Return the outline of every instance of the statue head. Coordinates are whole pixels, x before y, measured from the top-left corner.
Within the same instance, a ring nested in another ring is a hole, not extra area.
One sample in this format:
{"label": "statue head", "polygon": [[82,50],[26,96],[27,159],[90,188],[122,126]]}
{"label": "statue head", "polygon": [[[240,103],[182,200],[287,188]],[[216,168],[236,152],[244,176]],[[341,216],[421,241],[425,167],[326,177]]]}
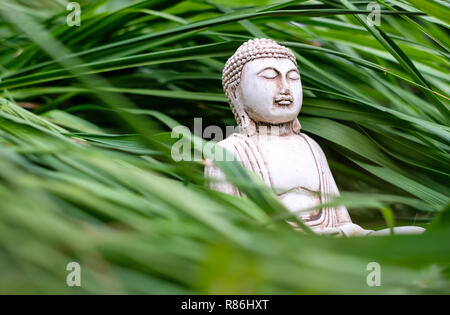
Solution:
{"label": "statue head", "polygon": [[294,131],[299,133],[300,127],[297,117],[302,105],[302,87],[295,57],[291,50],[269,39],[253,39],[242,44],[226,63],[223,71],[222,82],[224,90],[241,131],[248,134],[254,130],[255,124],[260,123],[274,125],[292,122]]}

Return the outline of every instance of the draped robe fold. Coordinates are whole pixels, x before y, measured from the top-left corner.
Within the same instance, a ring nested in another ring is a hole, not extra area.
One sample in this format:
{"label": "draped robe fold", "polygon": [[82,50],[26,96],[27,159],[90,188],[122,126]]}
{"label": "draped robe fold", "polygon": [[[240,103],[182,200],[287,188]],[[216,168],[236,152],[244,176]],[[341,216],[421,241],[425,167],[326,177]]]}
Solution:
{"label": "draped robe fold", "polygon": [[[262,179],[269,187],[273,186],[271,182],[270,173],[259,150],[257,145],[251,138],[244,135],[235,133],[218,144],[234,155],[239,162],[246,168],[259,175]],[[357,234],[366,234],[365,230],[352,223],[351,219],[345,206],[340,206],[336,207],[324,207],[310,220],[304,220],[307,225],[313,229],[320,230],[324,230],[332,228],[341,228],[341,232],[346,235]],[[330,170],[325,156],[319,145],[315,141],[305,134],[301,133],[298,135],[304,138],[308,144],[317,166],[320,179],[320,197],[321,203],[326,203],[334,196],[338,196],[339,192]],[[218,179],[221,181],[210,182],[211,189],[238,196],[242,196],[242,193],[233,185],[225,181],[225,176],[218,168],[213,165],[208,165],[205,169],[205,176]]]}

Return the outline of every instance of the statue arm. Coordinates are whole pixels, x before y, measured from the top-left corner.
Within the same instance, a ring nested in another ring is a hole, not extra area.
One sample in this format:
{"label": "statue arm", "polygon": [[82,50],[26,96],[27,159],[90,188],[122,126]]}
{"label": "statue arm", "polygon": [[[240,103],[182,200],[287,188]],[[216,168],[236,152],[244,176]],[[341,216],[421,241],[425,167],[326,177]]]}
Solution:
{"label": "statue arm", "polygon": [[[228,194],[237,196],[241,196],[241,194],[237,188],[237,187],[228,182],[225,175],[218,167],[214,165],[213,161],[209,160],[206,160],[205,165],[204,173],[205,177],[208,181],[207,183],[210,189]],[[227,139],[221,142],[217,145],[219,145],[230,153],[236,156],[236,152],[234,152],[233,146],[227,142],[231,141]]]}
{"label": "statue arm", "polygon": [[[347,210],[343,205],[336,208],[336,212],[338,219],[338,224],[335,228],[331,227],[321,231],[316,231],[320,234],[335,234],[349,236],[376,235],[389,235],[390,233],[389,229],[385,229],[377,231],[367,230],[352,222]],[[328,173],[331,190],[335,195],[339,195],[338,189],[330,170],[324,153],[318,144],[313,139],[309,138],[314,145],[319,155],[324,168],[324,172]],[[400,227],[394,227],[394,234],[420,234],[424,232],[424,228],[416,226],[404,226]]]}
{"label": "statue arm", "polygon": [[208,178],[208,185],[210,189],[237,196],[241,196],[239,190],[233,185],[227,181],[226,182],[226,177],[224,173],[209,160],[207,160],[204,172],[206,180]]}
{"label": "statue arm", "polygon": [[[351,219],[347,209],[344,205],[340,205],[335,208],[337,219],[337,225],[336,227],[340,234],[347,236],[360,235],[365,235],[373,231],[363,229],[358,225],[353,223]],[[323,151],[319,145],[313,139],[308,137],[313,144],[315,151],[317,152],[324,171],[329,180],[328,184],[330,185],[329,189],[334,196],[339,196],[339,191],[333,176],[330,169],[325,155]]]}

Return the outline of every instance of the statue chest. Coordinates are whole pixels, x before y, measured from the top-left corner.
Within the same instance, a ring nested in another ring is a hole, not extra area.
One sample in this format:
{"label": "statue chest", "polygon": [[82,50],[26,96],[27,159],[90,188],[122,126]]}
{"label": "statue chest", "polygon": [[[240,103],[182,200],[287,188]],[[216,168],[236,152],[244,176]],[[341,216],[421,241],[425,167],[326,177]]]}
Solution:
{"label": "statue chest", "polygon": [[271,178],[272,185],[275,191],[279,195],[288,194],[297,190],[306,191],[320,191],[320,183],[318,169],[312,150],[309,145],[301,135],[283,136],[259,136],[255,141],[258,146]]}

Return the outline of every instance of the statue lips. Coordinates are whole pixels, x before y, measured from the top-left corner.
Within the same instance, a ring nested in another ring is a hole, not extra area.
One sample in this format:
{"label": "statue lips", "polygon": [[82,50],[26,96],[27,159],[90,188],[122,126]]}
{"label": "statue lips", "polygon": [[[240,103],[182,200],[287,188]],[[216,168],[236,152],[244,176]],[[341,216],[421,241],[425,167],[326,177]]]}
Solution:
{"label": "statue lips", "polygon": [[284,96],[280,96],[276,98],[275,98],[274,102],[276,105],[287,106],[291,105],[293,103],[293,99],[291,95],[282,95]]}

